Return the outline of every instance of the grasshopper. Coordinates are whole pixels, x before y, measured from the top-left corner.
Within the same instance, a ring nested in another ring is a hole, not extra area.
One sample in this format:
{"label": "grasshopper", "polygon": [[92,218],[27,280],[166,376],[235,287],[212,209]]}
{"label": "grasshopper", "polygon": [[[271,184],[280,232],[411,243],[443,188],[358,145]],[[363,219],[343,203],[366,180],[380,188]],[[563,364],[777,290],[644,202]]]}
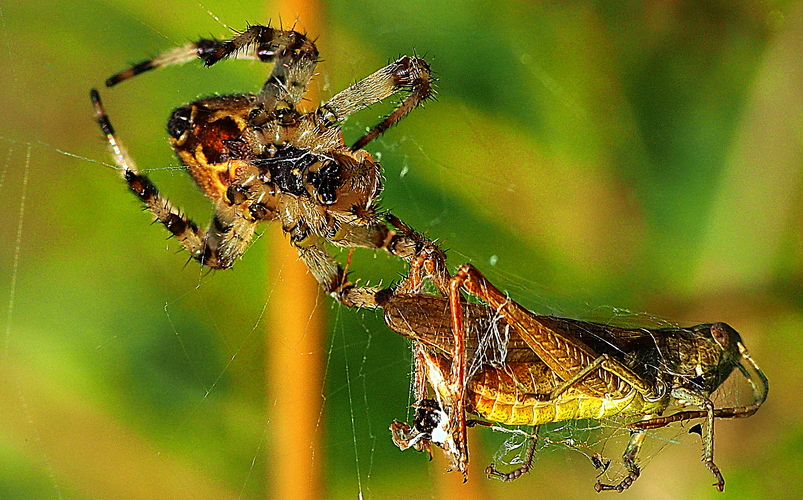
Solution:
{"label": "grasshopper", "polygon": [[[703,324],[687,328],[626,328],[532,313],[500,291],[470,264],[462,265],[452,277],[445,269],[445,254],[435,245],[395,220],[394,224],[420,243],[418,256],[413,260],[409,274],[396,289],[377,294],[376,303],[384,309],[385,321],[392,330],[413,340],[415,363],[416,418],[412,427],[397,420],[391,427],[394,442],[403,450],[410,447],[431,452],[431,442],[444,449],[453,468],[467,474],[466,412],[492,422],[513,425],[536,425],[578,419],[601,419],[614,416],[641,418],[626,426],[632,433],[622,458],[629,474],[617,485],[596,483],[595,490],[625,490],[641,475],[636,460],[647,430],[686,420],[704,418],[706,425],[702,431],[703,461],[716,480],[715,487],[724,490],[724,479],[714,460],[714,419],[752,416],[764,402],[768,393],[768,380],[747,351],[738,333],[726,323]],[[716,408],[709,396],[738,368],[753,389],[753,401],[747,406]],[[529,462],[507,475],[490,466],[485,473],[504,480],[513,480],[529,470]],[[442,296],[422,293],[422,283],[427,274]],[[697,409],[661,416],[672,403]],[[483,301],[469,304],[461,294],[461,290]],[[427,399],[427,383],[433,390],[436,400]]]}

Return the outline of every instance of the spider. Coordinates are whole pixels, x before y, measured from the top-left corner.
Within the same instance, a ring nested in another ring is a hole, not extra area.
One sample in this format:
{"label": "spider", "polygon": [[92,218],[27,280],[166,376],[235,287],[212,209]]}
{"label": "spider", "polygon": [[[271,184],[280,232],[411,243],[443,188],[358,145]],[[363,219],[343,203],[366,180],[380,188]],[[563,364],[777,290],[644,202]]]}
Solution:
{"label": "spider", "polygon": [[[274,64],[269,77],[259,92],[208,97],[174,109],[166,125],[170,143],[186,170],[208,198],[214,203],[215,211],[208,229],[202,229],[168,201],[130,159],[116,135],[95,88],[91,92],[96,119],[112,151],[114,160],[132,192],[142,201],[155,220],[159,221],[203,267],[227,269],[244,253],[260,223],[278,219],[302,259],[325,291],[346,305],[374,307],[372,295],[347,282],[344,270],[324,246],[328,242],[338,247],[381,249],[408,260],[416,253],[407,237],[389,229],[377,213],[377,199],[382,189],[381,166],[364,147],[434,94],[429,65],[419,57],[404,56],[342,91],[310,113],[298,109],[319,59],[314,41],[295,31],[254,24],[229,40],[202,39],[137,64],[106,79],[108,87],[155,68],[187,62],[197,58],[207,66],[232,56]],[[349,147],[345,144],[340,123],[351,114],[400,92],[407,93],[396,109]]]}

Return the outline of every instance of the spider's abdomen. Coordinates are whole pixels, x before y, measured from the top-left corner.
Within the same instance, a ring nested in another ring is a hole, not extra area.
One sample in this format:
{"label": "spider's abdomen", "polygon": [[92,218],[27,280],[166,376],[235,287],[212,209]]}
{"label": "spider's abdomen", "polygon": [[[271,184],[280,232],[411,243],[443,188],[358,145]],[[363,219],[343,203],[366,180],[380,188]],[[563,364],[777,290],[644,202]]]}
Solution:
{"label": "spider's abdomen", "polygon": [[253,96],[245,95],[235,95],[198,101],[176,109],[172,113],[167,125],[171,144],[182,163],[188,167],[189,174],[208,197],[215,201],[223,199],[232,181],[245,169],[255,156],[251,146],[244,133],[247,127],[246,115],[252,107]]}

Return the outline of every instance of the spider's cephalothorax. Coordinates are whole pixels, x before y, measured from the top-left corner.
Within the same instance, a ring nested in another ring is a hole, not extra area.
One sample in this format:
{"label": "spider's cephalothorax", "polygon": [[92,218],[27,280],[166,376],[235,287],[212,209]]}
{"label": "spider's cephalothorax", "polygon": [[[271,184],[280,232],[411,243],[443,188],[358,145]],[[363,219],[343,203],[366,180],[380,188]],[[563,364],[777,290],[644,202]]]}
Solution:
{"label": "spider's cephalothorax", "polygon": [[[372,306],[371,294],[360,294],[347,283],[342,268],[324,247],[326,241],[337,246],[382,249],[408,260],[415,254],[413,242],[389,229],[377,216],[376,203],[382,188],[380,165],[363,147],[433,94],[429,66],[421,58],[405,56],[340,92],[311,113],[298,109],[319,57],[314,42],[298,32],[255,25],[227,41],[205,39],[173,50],[110,77],[105,84],[112,86],[135,75],[161,66],[183,63],[199,57],[208,67],[230,55],[274,64],[271,74],[259,93],[218,96],[199,100],[173,110],[167,128],[172,146],[196,183],[215,204],[215,214],[209,228],[204,231],[161,196],[150,180],[138,171],[119,143],[96,90],[91,91],[97,119],[113,150],[115,160],[130,187],[156,219],[162,223],[200,263],[213,268],[228,268],[241,256],[252,239],[258,223],[278,219],[308,267],[322,286],[346,304]],[[339,123],[351,114],[401,91],[408,93],[395,110],[350,147],[345,144]]]}

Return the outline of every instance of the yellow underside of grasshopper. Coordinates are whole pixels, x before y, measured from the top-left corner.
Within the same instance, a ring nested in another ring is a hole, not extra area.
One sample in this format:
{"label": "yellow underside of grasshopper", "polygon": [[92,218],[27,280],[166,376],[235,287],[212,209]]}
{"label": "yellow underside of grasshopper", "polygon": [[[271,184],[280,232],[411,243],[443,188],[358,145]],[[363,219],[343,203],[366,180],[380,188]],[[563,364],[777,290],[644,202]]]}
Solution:
{"label": "yellow underside of grasshopper", "polygon": [[[510,425],[537,425],[568,420],[608,418],[615,415],[634,416],[661,414],[667,407],[670,401],[669,393],[655,400],[645,399],[635,388],[618,397],[591,397],[576,389],[569,389],[554,399],[548,399],[549,394],[555,386],[554,374],[544,365],[529,363],[509,363],[503,369],[485,365],[470,376],[466,388],[467,411],[490,421]],[[442,355],[428,352],[425,358],[428,367],[428,378],[441,403],[449,407],[456,396],[447,382],[450,364]]]}

